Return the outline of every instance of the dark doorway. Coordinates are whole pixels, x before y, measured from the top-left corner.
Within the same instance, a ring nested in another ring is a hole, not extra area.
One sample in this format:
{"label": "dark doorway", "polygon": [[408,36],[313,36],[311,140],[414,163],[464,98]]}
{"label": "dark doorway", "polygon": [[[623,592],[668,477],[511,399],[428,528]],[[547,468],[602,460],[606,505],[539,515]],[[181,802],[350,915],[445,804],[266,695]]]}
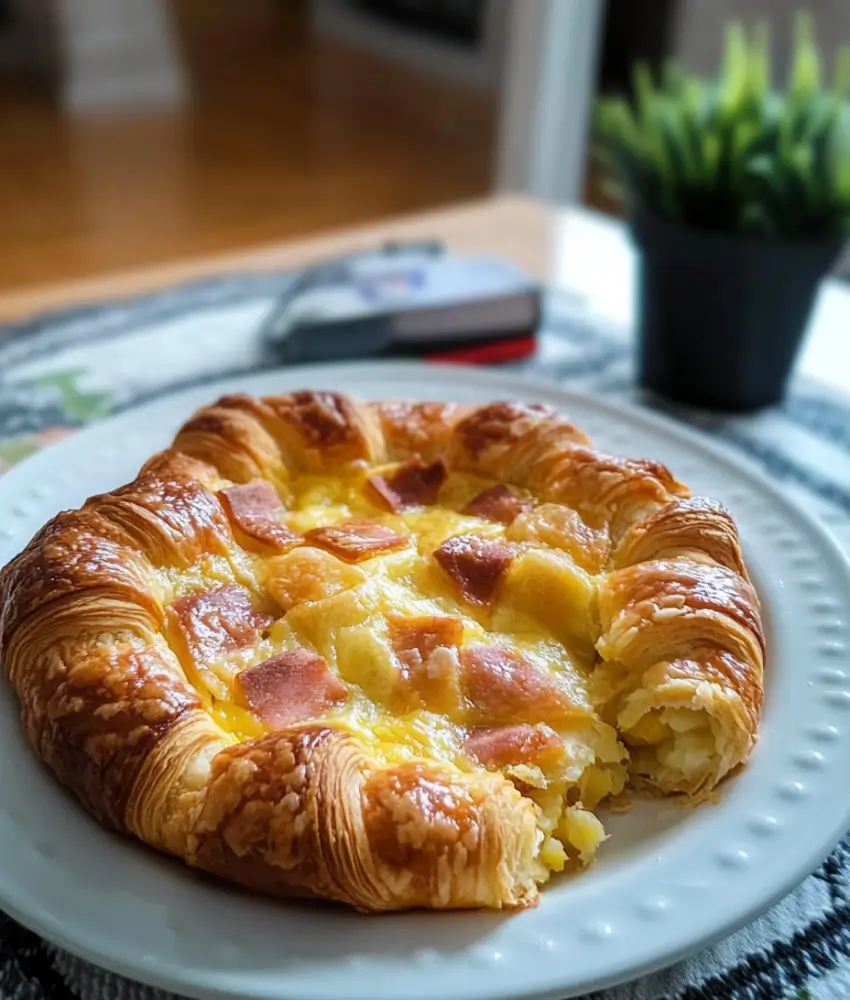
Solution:
{"label": "dark doorway", "polygon": [[485,10],[484,0],[350,0],[357,6],[388,22],[415,29],[439,39],[473,47],[481,41]]}
{"label": "dark doorway", "polygon": [[643,59],[655,66],[660,66],[671,52],[673,21],[677,0],[610,0],[607,6],[603,35],[599,77],[599,89],[606,91],[628,91],[631,86],[631,67],[636,59]]}
{"label": "dark doorway", "polygon": [[[631,90],[633,63],[642,58],[655,68],[660,67],[672,52],[674,18],[677,0],[608,0],[602,35],[597,84],[597,92],[628,94]],[[610,196],[599,162],[592,158],[588,160],[584,191],[584,202],[601,211],[617,215],[621,214],[621,205]]]}

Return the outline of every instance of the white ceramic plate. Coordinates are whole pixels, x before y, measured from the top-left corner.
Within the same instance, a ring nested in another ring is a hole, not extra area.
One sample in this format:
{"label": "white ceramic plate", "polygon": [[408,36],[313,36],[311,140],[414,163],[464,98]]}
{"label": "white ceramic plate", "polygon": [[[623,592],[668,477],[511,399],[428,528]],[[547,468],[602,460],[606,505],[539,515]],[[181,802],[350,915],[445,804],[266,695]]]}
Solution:
{"label": "white ceramic plate", "polygon": [[463,369],[375,364],[292,369],[182,392],[101,423],[23,463],[0,481],[0,558],[5,563],[52,514],[132,478],[143,461],[166,442],[192,410],[226,391],[280,392],[302,387],[332,388],[371,398],[393,396],[474,401],[523,397],[562,408],[601,445],[617,452],[663,460],[695,490],[725,501],[738,521],[750,567],[764,603],[769,646],[768,683],[760,743],[747,769],[724,789],[721,803],[687,811],[671,804],[645,804],[609,820],[610,838],[591,871],[545,888],[539,908],[516,915],[422,913],[368,917],[333,908],[308,907],[264,900],[197,876],[175,861],[100,829],[56,784],[25,745],[16,721],[17,707],[7,684],[0,685],[0,907],[68,950],[119,973],[190,996],[275,1000],[363,1000],[564,997],[648,973],[712,942],[765,910],[812,870],[850,824],[850,679],[847,675],[850,574],[843,554],[820,527],[750,467],[659,417],[511,376]]}

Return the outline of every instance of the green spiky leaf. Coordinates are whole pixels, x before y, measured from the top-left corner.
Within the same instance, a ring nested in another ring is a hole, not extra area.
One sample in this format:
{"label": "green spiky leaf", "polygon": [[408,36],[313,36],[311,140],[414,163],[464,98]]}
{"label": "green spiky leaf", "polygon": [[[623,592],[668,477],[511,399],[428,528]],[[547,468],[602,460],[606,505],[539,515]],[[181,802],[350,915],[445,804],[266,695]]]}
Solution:
{"label": "green spiky leaf", "polygon": [[850,45],[842,45],[837,54],[834,77],[834,90],[837,97],[844,101],[850,100]]}
{"label": "green spiky leaf", "polygon": [[721,115],[732,116],[746,98],[749,82],[747,41],[743,25],[737,21],[727,25],[720,105]]}
{"label": "green spiky leaf", "polygon": [[818,93],[821,87],[821,72],[820,57],[814,39],[813,19],[809,11],[801,11],[796,14],[795,25],[795,52],[789,87],[789,97],[801,103],[810,99]]}
{"label": "green spiky leaf", "polygon": [[770,30],[766,24],[758,24],[755,29],[749,53],[748,69],[749,75],[749,95],[758,108],[763,108],[768,98],[771,85]]}

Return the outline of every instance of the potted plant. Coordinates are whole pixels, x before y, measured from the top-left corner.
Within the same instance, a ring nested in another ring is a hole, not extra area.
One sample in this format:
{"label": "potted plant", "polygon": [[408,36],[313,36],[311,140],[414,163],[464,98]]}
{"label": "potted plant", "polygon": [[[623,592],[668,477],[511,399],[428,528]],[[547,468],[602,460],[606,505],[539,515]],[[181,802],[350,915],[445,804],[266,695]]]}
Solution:
{"label": "potted plant", "polygon": [[597,151],[611,172],[629,214],[633,236],[641,254],[638,313],[638,369],[640,381],[649,389],[674,400],[717,409],[750,410],[780,401],[821,281],[834,263],[850,230],[850,133],[847,99],[850,94],[850,51],[842,48],[830,88],[821,83],[821,61],[808,15],[797,18],[795,51],[786,92],[773,91],[768,29],[761,25],[749,35],[739,23],[728,26],[723,70],[717,79],[705,80],[689,75],[676,65],[667,66],[659,83],[642,63],[634,69],[634,99],[600,98],[597,109]]}

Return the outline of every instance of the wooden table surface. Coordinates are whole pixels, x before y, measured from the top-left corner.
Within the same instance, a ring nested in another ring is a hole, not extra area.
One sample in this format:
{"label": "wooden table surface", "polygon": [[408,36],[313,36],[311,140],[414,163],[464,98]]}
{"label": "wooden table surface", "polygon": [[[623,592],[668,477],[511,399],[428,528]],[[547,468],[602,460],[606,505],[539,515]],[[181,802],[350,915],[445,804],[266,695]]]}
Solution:
{"label": "wooden table surface", "polygon": [[559,212],[530,198],[512,196],[461,205],[438,211],[395,219],[364,227],[329,233],[300,241],[263,247],[231,254],[186,260],[166,265],[115,274],[99,279],[38,287],[0,296],[0,322],[11,321],[62,307],[124,297],[226,272],[286,268],[312,263],[336,254],[361,249],[371,249],[386,240],[441,238],[457,251],[487,253],[510,258],[540,280],[549,280],[552,276],[555,233]]}

